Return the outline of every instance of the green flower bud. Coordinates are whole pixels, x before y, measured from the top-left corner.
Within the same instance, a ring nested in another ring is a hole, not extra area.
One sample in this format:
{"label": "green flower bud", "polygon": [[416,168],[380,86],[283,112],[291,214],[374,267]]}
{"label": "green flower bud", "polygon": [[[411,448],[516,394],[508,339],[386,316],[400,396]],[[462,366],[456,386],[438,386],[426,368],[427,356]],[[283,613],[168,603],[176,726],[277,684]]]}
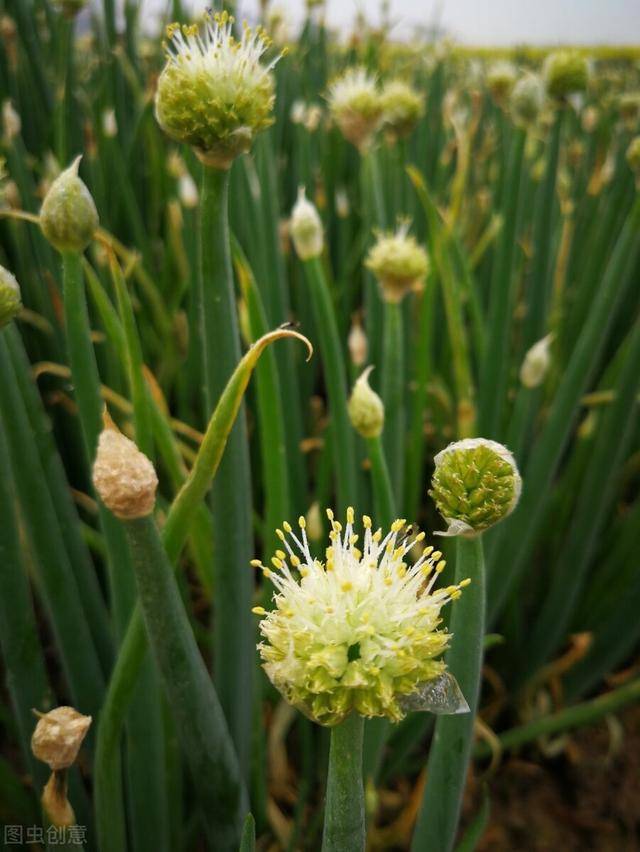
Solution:
{"label": "green flower bud", "polygon": [[369,385],[368,378],[374,367],[370,366],[364,370],[355,383],[348,404],[348,411],[352,426],[363,438],[374,438],[379,436],[383,429],[385,412],[382,400]]}
{"label": "green flower bud", "polygon": [[545,93],[543,83],[537,75],[527,73],[517,81],[511,93],[510,102],[510,109],[515,122],[523,126],[529,126],[535,123],[543,106]]}
{"label": "green flower bud", "polygon": [[544,62],[543,71],[548,96],[558,99],[565,99],[570,95],[585,92],[587,88],[589,79],[589,72],[587,60],[578,50],[559,50],[550,54]]}
{"label": "green flower bud", "polygon": [[52,184],[45,198],[40,211],[40,225],[46,239],[60,252],[83,252],[90,243],[99,224],[98,214],[92,197],[87,187],[78,175],[78,169],[81,158],[79,155],[71,166],[60,174]]}
{"label": "green flower bud", "polygon": [[502,445],[494,441],[479,438],[462,440],[451,444],[435,456],[435,469],[429,494],[435,502],[438,510],[448,524],[448,530],[437,534],[449,536],[462,535],[473,536],[496,524],[511,513],[519,500],[522,484],[515,460],[510,452]]}
{"label": "green flower bud", "polygon": [[306,198],[305,189],[301,186],[298,193],[298,199],[292,211],[290,226],[290,232],[298,258],[304,261],[321,255],[323,250],[323,228],[321,219],[315,206]]}
{"label": "green flower bud", "polygon": [[426,251],[413,237],[408,235],[408,223],[404,222],[395,233],[381,233],[369,252],[365,262],[366,267],[370,269],[379,281],[384,299],[389,302],[399,303],[409,291],[421,285],[427,273],[429,265]]}
{"label": "green flower bud", "polygon": [[640,177],[640,136],[636,136],[629,145],[626,152],[626,159],[629,166],[636,176],[636,177]]}
{"label": "green flower bud", "polygon": [[156,118],[161,127],[170,137],[190,146],[204,163],[219,169],[228,169],[236,156],[249,150],[257,134],[273,123],[274,81],[271,70],[280,57],[265,66],[259,61],[271,43],[261,27],[255,30],[245,27],[239,42],[232,34],[233,19],[223,12],[207,18],[202,32],[197,25],[183,26],[174,23],[168,27],[167,62],[159,78],[155,101]]}
{"label": "green flower bud", "polygon": [[411,86],[402,80],[389,80],[384,86],[380,95],[380,102],[382,109],[382,118],[383,126],[392,137],[401,138],[408,136],[413,130],[424,112],[424,97]]}
{"label": "green flower bud", "polygon": [[362,151],[367,148],[380,123],[383,109],[375,79],[369,75],[364,68],[357,67],[349,69],[331,85],[328,96],[330,112],[345,138]]}
{"label": "green flower bud", "polygon": [[497,104],[502,106],[507,102],[516,81],[516,69],[510,62],[501,61],[492,65],[488,70],[486,79],[488,88]]}
{"label": "green flower bud", "polygon": [[8,270],[0,265],[0,328],[2,328],[12,321],[22,308],[20,288],[16,279]]}

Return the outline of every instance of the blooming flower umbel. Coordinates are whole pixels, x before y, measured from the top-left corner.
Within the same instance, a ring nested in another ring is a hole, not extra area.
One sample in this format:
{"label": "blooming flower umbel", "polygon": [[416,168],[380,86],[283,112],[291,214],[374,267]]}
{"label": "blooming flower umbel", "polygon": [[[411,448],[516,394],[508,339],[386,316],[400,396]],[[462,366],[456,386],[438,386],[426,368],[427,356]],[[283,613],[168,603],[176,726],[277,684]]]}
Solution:
{"label": "blooming flower umbel", "polygon": [[361,150],[365,150],[380,123],[383,110],[383,106],[375,79],[362,67],[351,67],[331,85],[328,96],[330,111],[345,138]]}
{"label": "blooming flower umbel", "polygon": [[435,590],[435,584],[445,565],[441,552],[425,546],[420,557],[411,565],[406,558],[411,550],[424,541],[424,532],[412,537],[403,520],[396,520],[387,534],[373,528],[371,517],[363,516],[363,540],[354,528],[354,510],[349,508],[345,528],[327,511],[332,530],[324,562],[314,558],[309,550],[305,518],[299,518],[299,534],[287,523],[277,533],[284,549],[276,551],[271,568],[254,559],[254,563],[275,586],[274,610],[255,607],[254,612],[263,617],[259,626],[264,640],[258,647],[268,676],[288,701],[318,723],[333,727],[354,711],[366,717],[384,716],[394,721],[402,720],[408,709],[420,709],[414,698],[441,678],[447,666],[440,658],[452,636],[439,628],[441,606],[458,597],[469,581]]}
{"label": "blooming flower umbel", "polygon": [[155,102],[157,120],[165,132],[173,138],[191,146],[205,163],[221,169],[227,169],[238,154],[248,151],[257,133],[273,123],[272,113],[275,96],[272,70],[280,55],[264,66],[260,60],[271,43],[262,28],[252,29],[244,25],[241,39],[236,39],[232,33],[233,19],[224,12],[206,18],[203,28],[173,24],[168,27],[167,62],[159,79]]}
{"label": "blooming flower umbel", "polygon": [[428,256],[423,246],[419,244],[413,236],[408,233],[409,223],[404,221],[395,232],[379,233],[376,242],[371,248],[364,263],[371,270],[380,283],[383,297],[386,301],[396,303],[401,301],[405,295],[422,284],[429,268]]}

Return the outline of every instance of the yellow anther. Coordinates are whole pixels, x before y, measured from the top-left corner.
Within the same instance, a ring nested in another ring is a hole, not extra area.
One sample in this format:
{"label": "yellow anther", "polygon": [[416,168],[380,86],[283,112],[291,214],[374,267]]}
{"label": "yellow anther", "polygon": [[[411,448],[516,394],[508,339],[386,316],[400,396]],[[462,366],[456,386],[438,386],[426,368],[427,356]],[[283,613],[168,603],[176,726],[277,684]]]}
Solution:
{"label": "yellow anther", "polygon": [[423,557],[427,557],[431,554],[433,550],[433,545],[428,545],[430,546],[425,547],[423,551]]}
{"label": "yellow anther", "polygon": [[472,581],[471,578],[466,578],[458,584],[458,588],[462,589],[470,585]]}
{"label": "yellow anther", "polygon": [[283,565],[283,564],[280,559],[274,556],[271,560],[271,564],[276,568],[278,569],[282,569]]}
{"label": "yellow anther", "polygon": [[340,522],[336,521],[332,521],[332,526],[334,531],[338,532],[338,533],[342,531],[342,526]]}
{"label": "yellow anther", "polygon": [[346,515],[348,523],[353,524],[354,522],[354,510],[351,506],[347,508],[347,510]]}
{"label": "yellow anther", "polygon": [[251,612],[257,615],[266,615],[266,611],[263,607],[259,606],[255,606],[257,607],[252,608]]}
{"label": "yellow anther", "polygon": [[301,577],[307,577],[309,572],[307,568],[303,567],[301,567],[299,572]]}
{"label": "yellow anther", "polygon": [[362,519],[365,529],[370,529],[372,524],[372,522],[371,518],[367,515],[363,515]]}
{"label": "yellow anther", "polygon": [[446,566],[446,560],[442,560],[436,565],[435,569],[437,573],[442,573],[442,572]]}
{"label": "yellow anther", "polygon": [[287,521],[283,522],[283,527],[286,533],[289,534],[292,532],[292,528],[291,524]]}
{"label": "yellow anther", "polygon": [[341,589],[343,592],[347,592],[353,590],[353,586],[351,582],[347,581],[346,581],[341,584]]}
{"label": "yellow anther", "polygon": [[388,587],[392,585],[393,583],[392,578],[387,576],[384,580],[384,584]]}
{"label": "yellow anther", "polygon": [[285,536],[282,530],[278,528],[277,530],[276,528],[276,534],[278,538],[282,541],[286,540],[285,539]]}
{"label": "yellow anther", "polygon": [[328,614],[333,614],[334,612],[334,608],[330,606],[328,606],[325,608],[325,612]]}
{"label": "yellow anther", "polygon": [[359,561],[362,557],[362,553],[358,548],[354,548],[353,551],[353,555],[355,559]]}
{"label": "yellow anther", "polygon": [[377,543],[380,542],[380,541],[382,537],[382,533],[381,529],[378,529],[373,535],[372,537],[373,541]]}
{"label": "yellow anther", "polygon": [[431,556],[431,558],[434,562],[438,561],[441,557],[443,552],[439,551],[434,551]]}
{"label": "yellow anther", "polygon": [[417,534],[414,540],[414,544],[416,544],[424,540],[426,536],[426,532],[422,531],[421,532]]}
{"label": "yellow anther", "polygon": [[262,571],[264,577],[268,579],[272,577],[273,573],[269,568],[265,567],[264,567]]}
{"label": "yellow anther", "polygon": [[285,552],[279,549],[280,550],[276,550],[275,555],[281,560],[285,560],[286,556]]}
{"label": "yellow anther", "polygon": [[356,544],[358,540],[359,536],[356,534],[352,534],[349,539],[349,543],[351,547],[352,546]]}
{"label": "yellow anther", "polygon": [[262,567],[262,563],[261,560],[257,559],[253,559],[249,562],[251,566],[257,568]]}
{"label": "yellow anther", "polygon": [[306,529],[306,519],[301,515],[298,520],[299,527],[302,529]]}
{"label": "yellow anther", "polygon": [[335,530],[331,530],[329,533],[329,537],[331,541],[335,541],[338,536],[338,532]]}
{"label": "yellow anther", "polygon": [[291,563],[294,568],[299,566],[301,561],[299,557],[295,555],[292,555],[290,559]]}
{"label": "yellow anther", "polygon": [[400,531],[404,526],[406,522],[406,519],[396,519],[391,526],[391,531],[396,533]]}
{"label": "yellow anther", "polygon": [[333,511],[329,508],[327,508],[326,511],[327,519],[328,517],[329,521],[333,521],[334,517],[334,515]]}
{"label": "yellow anther", "polygon": [[425,563],[421,568],[421,572],[425,577],[429,575],[430,574],[432,569],[432,565],[429,563]]}

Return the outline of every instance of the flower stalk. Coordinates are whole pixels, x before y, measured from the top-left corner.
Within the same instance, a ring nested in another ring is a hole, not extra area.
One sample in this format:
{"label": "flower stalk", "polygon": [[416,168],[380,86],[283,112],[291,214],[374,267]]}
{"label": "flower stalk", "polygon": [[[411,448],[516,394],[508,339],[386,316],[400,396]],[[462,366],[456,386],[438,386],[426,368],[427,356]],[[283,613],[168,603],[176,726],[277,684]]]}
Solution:
{"label": "flower stalk", "polygon": [[356,713],[352,714],[331,730],[328,777],[326,792],[322,852],[362,852],[365,847],[365,819],[364,792],[362,771],[363,761],[363,741],[364,719]]}

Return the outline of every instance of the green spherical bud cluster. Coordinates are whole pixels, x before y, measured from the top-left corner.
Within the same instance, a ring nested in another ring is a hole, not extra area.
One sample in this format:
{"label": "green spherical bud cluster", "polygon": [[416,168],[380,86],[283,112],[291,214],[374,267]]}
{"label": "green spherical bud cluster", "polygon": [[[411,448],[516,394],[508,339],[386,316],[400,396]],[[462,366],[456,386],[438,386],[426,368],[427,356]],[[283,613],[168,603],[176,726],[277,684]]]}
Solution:
{"label": "green spherical bud cluster", "polygon": [[510,100],[510,110],[515,122],[523,126],[529,126],[535,123],[543,106],[545,94],[542,80],[536,75],[527,72],[516,83],[511,93]]}
{"label": "green spherical bud cluster", "polygon": [[440,535],[475,535],[494,525],[510,514],[516,506],[521,492],[522,482],[513,456],[504,446],[494,441],[479,438],[462,440],[451,444],[435,456],[435,470],[432,480],[432,488],[429,492],[439,511],[448,524],[448,530]]}
{"label": "green spherical bud cluster", "polygon": [[292,211],[290,226],[290,232],[298,258],[304,261],[321,255],[323,250],[323,228],[321,219],[315,206],[306,199],[304,187],[300,187],[297,201]]}
{"label": "green spherical bud cluster", "polygon": [[16,279],[8,270],[0,265],[0,328],[2,328],[12,321],[22,308],[20,288]]}
{"label": "green spherical bud cluster", "polygon": [[380,96],[375,79],[369,75],[364,68],[355,67],[349,69],[331,84],[328,96],[330,112],[345,138],[361,150],[366,149],[380,123],[383,109]]}
{"label": "green spherical bud cluster", "polygon": [[46,239],[60,252],[83,252],[90,243],[99,224],[98,214],[92,197],[87,187],[77,174],[81,157],[79,155],[70,167],[61,173],[52,184],[43,202],[40,212],[40,225]]}
{"label": "green spherical bud cluster", "polygon": [[371,270],[380,283],[383,297],[388,302],[399,303],[409,291],[422,284],[429,267],[428,257],[424,247],[417,243],[414,237],[407,234],[408,225],[404,222],[395,233],[381,233],[369,252],[365,262],[366,267]]}
{"label": "green spherical bud cluster", "polygon": [[544,62],[543,71],[548,96],[561,100],[573,94],[585,92],[589,81],[589,72],[587,60],[578,50],[559,50],[549,55]]}
{"label": "green spherical bud cluster", "polygon": [[626,152],[626,159],[629,166],[636,176],[640,176],[640,136],[636,136],[629,145]]}
{"label": "green spherical bud cluster", "polygon": [[204,163],[220,169],[228,169],[237,155],[249,150],[256,135],[273,123],[274,81],[271,71],[279,57],[266,66],[259,61],[271,42],[262,29],[244,28],[241,39],[237,40],[232,33],[233,19],[223,12],[207,19],[203,28],[173,24],[168,27],[167,62],[159,78],[155,101],[156,118],[161,127],[170,137],[191,146]]}
{"label": "green spherical bud cluster", "polygon": [[382,121],[384,129],[394,138],[404,138],[412,132],[424,112],[424,96],[403,80],[389,80],[384,86],[380,95],[380,101],[382,109]]}
{"label": "green spherical bud cluster", "polygon": [[504,105],[509,97],[516,81],[517,74],[514,66],[508,62],[501,61],[494,64],[488,70],[486,80],[488,89],[496,102],[500,105]]}
{"label": "green spherical bud cluster", "polygon": [[348,404],[348,411],[352,426],[363,438],[372,438],[377,437],[382,433],[385,413],[382,399],[369,385],[368,378],[373,368],[372,365],[364,370],[355,383]]}

